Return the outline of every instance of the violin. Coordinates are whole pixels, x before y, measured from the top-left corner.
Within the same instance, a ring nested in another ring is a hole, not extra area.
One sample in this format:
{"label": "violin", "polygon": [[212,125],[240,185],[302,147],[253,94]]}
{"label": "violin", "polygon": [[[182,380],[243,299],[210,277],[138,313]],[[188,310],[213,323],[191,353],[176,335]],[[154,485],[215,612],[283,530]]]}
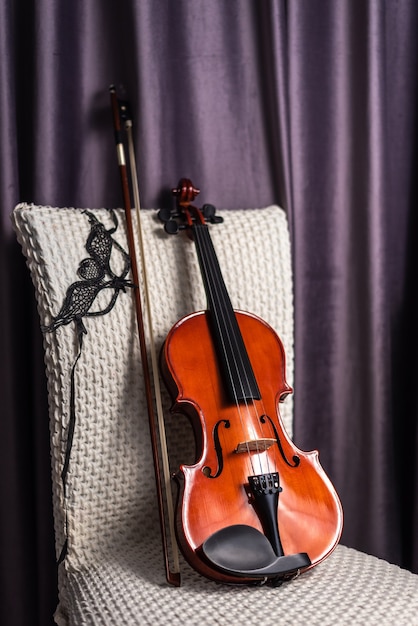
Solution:
{"label": "violin", "polygon": [[179,320],[168,333],[161,352],[160,369],[173,401],[171,412],[185,414],[193,426],[198,454],[194,465],[182,464],[175,476],[178,486],[176,517],[177,540],[184,557],[196,571],[210,579],[226,583],[247,584],[268,583],[275,585],[315,566],[328,556],[338,543],[342,530],[343,515],[340,501],[332,484],[320,465],[317,451],[305,452],[298,449],[287,435],[281,421],[279,405],[292,390],[285,379],[285,352],[280,338],[266,322],[251,313],[234,310],[225,285],[207,224],[222,221],[211,204],[199,209],[191,203],[199,192],[189,179],[181,179],[173,194],[178,198],[174,218],[172,211],[162,210],[159,215],[169,234],[184,228],[195,244],[207,300],[207,310],[192,313]]}

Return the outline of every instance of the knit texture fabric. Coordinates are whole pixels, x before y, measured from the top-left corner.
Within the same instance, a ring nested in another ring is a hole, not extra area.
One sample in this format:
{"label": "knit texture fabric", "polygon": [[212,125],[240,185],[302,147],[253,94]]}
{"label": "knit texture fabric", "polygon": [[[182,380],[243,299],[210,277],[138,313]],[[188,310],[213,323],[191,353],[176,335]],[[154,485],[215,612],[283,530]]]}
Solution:
{"label": "knit texture fabric", "polygon": [[[182,587],[173,589],[165,581],[148,422],[132,292],[132,288],[117,282],[124,275],[127,245],[123,212],[116,211],[117,221],[109,211],[43,207],[25,204],[17,205],[12,218],[34,282],[41,324],[45,328],[44,341],[49,400],[54,513],[57,557],[68,540],[67,556],[59,567],[60,602],[56,615],[56,623],[74,626],[93,625],[191,624],[222,625],[242,623],[371,624],[418,624],[418,576],[360,552],[339,545],[324,563],[279,588],[223,586],[202,578],[181,559]],[[211,234],[234,308],[253,312],[268,322],[281,337],[286,351],[286,381],[293,387],[293,305],[290,245],[286,217],[281,208],[273,207],[224,212],[224,224],[211,226]],[[141,212],[154,336],[158,353],[171,326],[187,313],[205,309],[205,297],[194,245],[185,235],[167,236],[153,210]],[[194,461],[193,435],[185,417],[169,414],[170,400],[162,385],[171,470]],[[64,490],[61,476],[67,453],[68,430],[73,412],[76,420]],[[286,432],[292,433],[293,405],[290,396],[280,408]],[[86,247],[94,220],[103,225],[99,247],[98,236]],[[81,320],[84,331],[81,351],[78,338]],[[92,290],[96,297],[88,310]]]}

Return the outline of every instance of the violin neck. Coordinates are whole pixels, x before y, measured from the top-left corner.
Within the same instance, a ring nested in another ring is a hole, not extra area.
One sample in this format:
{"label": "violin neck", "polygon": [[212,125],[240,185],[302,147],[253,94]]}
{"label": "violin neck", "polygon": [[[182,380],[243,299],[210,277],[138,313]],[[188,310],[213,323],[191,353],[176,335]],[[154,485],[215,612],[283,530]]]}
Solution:
{"label": "violin neck", "polygon": [[230,298],[225,285],[216,254],[207,225],[196,223],[192,228],[207,299],[208,316],[219,359],[219,363],[225,382],[226,391],[232,401],[246,401],[252,399],[260,399],[261,395],[255,377],[233,308]]}

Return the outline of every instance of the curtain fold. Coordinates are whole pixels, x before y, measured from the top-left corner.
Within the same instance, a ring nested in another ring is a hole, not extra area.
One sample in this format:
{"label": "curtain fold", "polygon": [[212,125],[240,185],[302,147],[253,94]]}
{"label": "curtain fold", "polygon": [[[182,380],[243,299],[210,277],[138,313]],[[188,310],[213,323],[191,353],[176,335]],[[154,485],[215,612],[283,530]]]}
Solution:
{"label": "curtain fold", "polygon": [[117,206],[121,203],[108,92],[111,82],[131,101],[143,207],[167,205],[169,192],[181,176],[189,176],[202,191],[198,199],[228,209],[279,203],[286,209],[291,230],[295,286],[295,443],[303,449],[319,449],[321,462],[338,489],[346,513],[343,542],[418,571],[417,510],[418,452],[417,408],[416,258],[417,74],[418,4],[412,0],[311,0],[307,3],[287,0],[192,0],[146,0],[90,1],[4,0],[0,5],[0,203],[0,280],[0,370],[2,394],[0,495],[3,503],[0,519],[1,537],[0,622],[21,624],[47,624],[56,600],[49,469],[47,406],[40,331],[30,281],[8,217],[19,200],[59,206]]}
{"label": "curtain fold", "polygon": [[[292,164],[294,187],[294,230],[296,309],[296,361],[299,365],[296,375],[296,431],[302,443],[315,441],[323,451],[322,460],[333,477],[345,508],[345,541],[393,560],[399,548],[399,537],[389,532],[397,523],[398,512],[395,489],[388,490],[394,470],[392,446],[393,426],[390,420],[391,389],[389,384],[390,362],[390,296],[386,280],[389,258],[385,255],[387,236],[385,220],[387,161],[386,107],[390,105],[391,94],[383,80],[387,50],[384,3],[369,2],[360,9],[357,2],[324,3],[309,10],[297,3],[291,4],[290,19],[292,23],[291,82],[295,114],[291,124]],[[298,54],[308,33],[310,54]],[[322,363],[321,368],[312,369],[316,360]],[[310,413],[311,419],[299,418]],[[325,450],[322,441],[328,441]]]}

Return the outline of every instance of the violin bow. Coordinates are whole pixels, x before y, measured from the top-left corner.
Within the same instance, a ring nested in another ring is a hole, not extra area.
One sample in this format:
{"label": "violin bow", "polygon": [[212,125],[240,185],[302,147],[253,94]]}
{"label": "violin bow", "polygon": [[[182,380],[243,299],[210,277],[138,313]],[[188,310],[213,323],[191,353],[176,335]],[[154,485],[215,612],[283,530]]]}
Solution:
{"label": "violin bow", "polygon": [[[114,85],[109,88],[113,118],[117,156],[122,188],[124,210],[126,218],[127,232],[133,282],[135,286],[134,292],[136,315],[144,380],[152,449],[163,551],[167,582],[175,586],[180,586],[181,582],[178,552],[174,528],[174,508],[172,499],[170,474],[162,404],[160,383],[154,339],[142,232],[140,216],[140,203],[135,154],[132,133],[132,121],[127,103],[122,104],[118,99]],[[123,140],[121,118],[123,114],[125,121],[125,128],[128,138],[129,157],[131,180],[137,219],[137,230],[145,301],[149,328],[150,350],[158,420],[155,416],[150,372],[145,339],[145,329],[139,285],[139,274],[132,217],[132,208],[129,189],[127,165]],[[157,435],[157,422],[159,431],[167,511],[173,562],[173,569],[170,568],[169,552],[167,542],[167,534],[164,510],[164,499],[162,487]]]}

